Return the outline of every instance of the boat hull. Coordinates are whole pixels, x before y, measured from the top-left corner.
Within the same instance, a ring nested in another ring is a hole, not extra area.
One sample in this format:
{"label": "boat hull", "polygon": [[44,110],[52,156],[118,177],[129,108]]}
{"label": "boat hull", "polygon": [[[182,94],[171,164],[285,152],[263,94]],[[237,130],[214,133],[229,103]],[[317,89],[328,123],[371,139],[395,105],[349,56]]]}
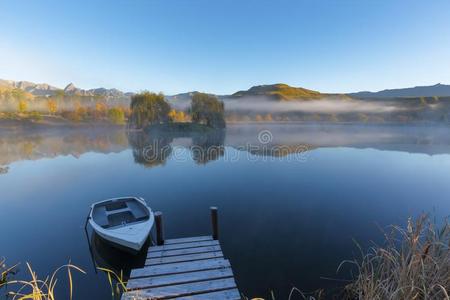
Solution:
{"label": "boat hull", "polygon": [[145,245],[145,244],[148,239],[144,241],[145,242],[141,245],[134,243],[130,243],[126,241],[119,241],[115,239],[113,239],[106,235],[100,233],[96,231],[97,236],[101,239],[100,240],[117,249],[123,252],[129,253],[134,255],[139,253],[142,249],[143,245]]}
{"label": "boat hull", "polygon": [[[149,218],[144,221],[136,223],[132,223],[121,226],[118,228],[103,228],[97,224],[92,216],[92,209],[90,215],[89,222],[94,231],[103,239],[109,242],[118,249],[133,253],[139,252],[148,239],[154,222],[154,216],[152,211],[146,204],[144,200],[140,198],[135,199],[139,201],[148,209],[149,214]],[[96,205],[95,203],[92,208]]]}

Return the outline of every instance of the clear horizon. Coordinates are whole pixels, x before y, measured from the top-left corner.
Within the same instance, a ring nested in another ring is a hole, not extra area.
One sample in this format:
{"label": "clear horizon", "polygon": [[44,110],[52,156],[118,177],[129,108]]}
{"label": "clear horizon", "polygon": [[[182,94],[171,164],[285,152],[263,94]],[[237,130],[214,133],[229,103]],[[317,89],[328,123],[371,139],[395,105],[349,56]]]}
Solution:
{"label": "clear horizon", "polygon": [[220,94],[229,94],[255,85],[281,83],[331,93],[357,92],[450,83],[450,21],[447,16],[450,6],[449,1],[436,1],[432,5],[419,1],[348,1],[344,2],[324,1],[287,1],[272,3],[264,1],[230,2],[223,3],[204,1],[181,2],[173,1],[132,2],[80,1],[73,3],[61,3],[57,1],[32,1],[26,2],[0,2],[0,25],[4,29],[0,41],[0,78],[45,83],[63,88],[70,82],[83,89],[102,87],[129,91],[150,90],[173,94],[196,90]]}

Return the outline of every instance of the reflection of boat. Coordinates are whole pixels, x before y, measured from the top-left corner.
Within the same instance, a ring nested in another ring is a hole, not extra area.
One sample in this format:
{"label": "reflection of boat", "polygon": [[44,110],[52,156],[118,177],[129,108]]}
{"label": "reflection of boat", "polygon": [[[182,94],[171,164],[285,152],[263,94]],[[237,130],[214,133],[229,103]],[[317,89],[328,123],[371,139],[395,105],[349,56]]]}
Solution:
{"label": "reflection of boat", "polygon": [[89,215],[89,223],[97,234],[104,239],[121,249],[130,250],[136,252],[140,251],[142,247],[147,240],[154,222],[154,218],[153,213],[142,198],[129,197],[117,198],[101,201],[93,204]]}
{"label": "reflection of boat", "polygon": [[111,243],[94,232],[93,232],[88,241],[94,265],[96,271],[98,267],[107,269],[119,274],[123,274],[126,281],[132,268],[138,268],[143,266],[146,258],[146,251],[142,251],[135,255],[122,251],[115,247],[111,247]]}

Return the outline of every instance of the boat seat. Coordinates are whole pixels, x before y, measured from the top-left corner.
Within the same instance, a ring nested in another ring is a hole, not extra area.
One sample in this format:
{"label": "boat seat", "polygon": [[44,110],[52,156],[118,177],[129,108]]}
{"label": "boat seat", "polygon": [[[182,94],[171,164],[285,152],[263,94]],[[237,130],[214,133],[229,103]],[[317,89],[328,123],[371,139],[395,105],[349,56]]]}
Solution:
{"label": "boat seat", "polygon": [[109,202],[102,205],[99,205],[94,208],[92,215],[94,222],[100,226],[105,229],[114,227],[121,226],[125,224],[143,221],[148,220],[149,218],[148,212],[144,209],[140,203],[135,201],[131,201],[127,202],[120,201],[118,202]]}
{"label": "boat seat", "polygon": [[142,208],[138,203],[132,202],[130,202],[127,204],[136,220],[144,220],[148,218],[148,215],[146,211],[142,209]]}
{"label": "boat seat", "polygon": [[110,212],[111,211],[121,210],[127,208],[127,203],[125,202],[120,201],[118,202],[112,202],[105,205],[106,209],[106,211]]}
{"label": "boat seat", "polygon": [[101,207],[97,207],[94,211],[93,218],[96,223],[102,227],[105,228],[109,227],[109,222],[107,217],[106,208],[103,206],[99,206]]}

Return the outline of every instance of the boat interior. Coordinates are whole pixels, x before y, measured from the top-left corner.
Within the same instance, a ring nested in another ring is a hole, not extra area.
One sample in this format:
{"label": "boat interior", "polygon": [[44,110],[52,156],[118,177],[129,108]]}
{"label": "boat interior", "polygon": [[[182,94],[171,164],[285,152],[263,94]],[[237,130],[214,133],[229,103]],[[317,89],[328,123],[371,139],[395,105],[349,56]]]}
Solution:
{"label": "boat interior", "polygon": [[136,223],[145,221],[149,219],[149,213],[147,208],[140,202],[136,199],[132,198],[125,198],[121,199],[115,199],[96,204],[93,209],[92,216],[94,222],[103,228],[110,228],[126,226],[132,223]]}

